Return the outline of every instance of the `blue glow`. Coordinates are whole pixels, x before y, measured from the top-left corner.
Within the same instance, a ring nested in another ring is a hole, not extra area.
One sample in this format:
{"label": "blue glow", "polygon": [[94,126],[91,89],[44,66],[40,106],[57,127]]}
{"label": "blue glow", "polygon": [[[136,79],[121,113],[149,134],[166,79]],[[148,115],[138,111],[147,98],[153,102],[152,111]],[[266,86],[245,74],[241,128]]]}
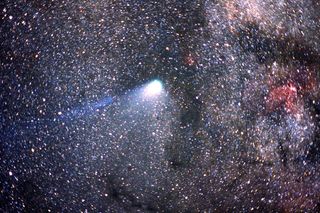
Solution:
{"label": "blue glow", "polygon": [[65,113],[62,113],[61,116],[63,118],[78,118],[92,115],[98,111],[103,109],[105,107],[113,103],[113,101],[112,97],[107,97],[105,98],[100,100],[96,102],[86,104],[85,106],[76,108],[69,111]]}

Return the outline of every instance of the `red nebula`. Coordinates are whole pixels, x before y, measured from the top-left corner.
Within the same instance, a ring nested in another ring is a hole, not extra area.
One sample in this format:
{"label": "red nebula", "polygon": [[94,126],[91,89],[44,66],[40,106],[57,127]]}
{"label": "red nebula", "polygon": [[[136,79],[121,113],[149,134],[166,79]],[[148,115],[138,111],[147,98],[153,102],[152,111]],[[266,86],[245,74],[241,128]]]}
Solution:
{"label": "red nebula", "polygon": [[307,68],[303,69],[296,69],[293,71],[288,70],[286,78],[279,82],[277,77],[273,76],[268,83],[270,90],[266,98],[266,108],[267,112],[271,112],[278,109],[283,107],[286,112],[290,114],[296,115],[302,107],[304,99],[310,94],[316,91],[317,85],[317,80],[316,76],[315,69],[310,69]]}
{"label": "red nebula", "polygon": [[194,56],[192,56],[194,55],[190,53],[188,54],[184,57],[184,63],[189,66],[192,66],[196,64],[196,60]]}
{"label": "red nebula", "polygon": [[289,84],[277,87],[271,90],[268,95],[266,102],[267,111],[272,111],[284,105],[284,108],[286,112],[291,113],[295,113],[298,111],[297,104],[298,93],[297,92],[297,87],[291,83],[289,83]]}

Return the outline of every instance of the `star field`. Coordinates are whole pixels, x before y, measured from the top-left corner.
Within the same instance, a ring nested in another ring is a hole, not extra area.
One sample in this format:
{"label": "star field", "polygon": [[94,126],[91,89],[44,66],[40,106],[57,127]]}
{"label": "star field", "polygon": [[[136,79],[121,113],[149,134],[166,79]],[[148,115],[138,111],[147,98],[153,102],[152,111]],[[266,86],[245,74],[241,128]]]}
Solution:
{"label": "star field", "polygon": [[68,1],[5,0],[0,5],[0,207],[1,212],[236,212],[261,211],[265,212],[320,211],[320,122],[320,21],[320,4],[313,0],[294,1],[290,0],[208,0],[180,1],[102,0]]}

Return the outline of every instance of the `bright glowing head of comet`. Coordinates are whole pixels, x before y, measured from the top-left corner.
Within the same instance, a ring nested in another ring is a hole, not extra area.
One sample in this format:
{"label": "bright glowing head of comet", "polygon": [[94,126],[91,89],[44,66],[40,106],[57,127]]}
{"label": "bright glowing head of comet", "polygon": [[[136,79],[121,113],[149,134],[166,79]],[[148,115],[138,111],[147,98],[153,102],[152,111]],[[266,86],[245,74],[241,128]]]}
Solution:
{"label": "bright glowing head of comet", "polygon": [[149,97],[153,97],[157,96],[161,94],[163,90],[163,86],[161,81],[157,80],[154,80],[152,81],[146,85],[143,91],[144,96]]}

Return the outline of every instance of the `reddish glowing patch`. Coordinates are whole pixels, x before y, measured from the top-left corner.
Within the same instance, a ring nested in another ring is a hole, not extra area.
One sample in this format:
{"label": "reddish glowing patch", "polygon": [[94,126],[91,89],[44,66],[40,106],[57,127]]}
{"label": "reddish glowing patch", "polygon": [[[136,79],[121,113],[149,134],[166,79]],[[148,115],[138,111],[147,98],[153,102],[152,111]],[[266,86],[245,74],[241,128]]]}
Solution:
{"label": "reddish glowing patch", "polygon": [[271,90],[267,98],[266,103],[267,109],[268,111],[272,111],[284,105],[284,109],[289,113],[295,113],[298,111],[297,106],[297,87],[295,86],[291,83],[287,84],[289,85],[280,86],[275,88]]}
{"label": "reddish glowing patch", "polygon": [[317,78],[315,73],[315,69],[311,68],[312,69],[304,68],[303,67],[299,69],[289,70],[284,70],[283,74],[288,75],[282,79],[282,82],[288,82],[290,83],[280,84],[276,76],[271,76],[268,82],[269,88],[271,88],[268,95],[266,99],[266,108],[268,112],[271,112],[278,109],[283,107],[287,113],[292,114],[297,117],[302,108],[304,99],[317,90]]}
{"label": "reddish glowing patch", "polygon": [[190,53],[186,56],[185,56],[184,60],[186,65],[191,66],[195,65],[196,63],[195,57]]}

